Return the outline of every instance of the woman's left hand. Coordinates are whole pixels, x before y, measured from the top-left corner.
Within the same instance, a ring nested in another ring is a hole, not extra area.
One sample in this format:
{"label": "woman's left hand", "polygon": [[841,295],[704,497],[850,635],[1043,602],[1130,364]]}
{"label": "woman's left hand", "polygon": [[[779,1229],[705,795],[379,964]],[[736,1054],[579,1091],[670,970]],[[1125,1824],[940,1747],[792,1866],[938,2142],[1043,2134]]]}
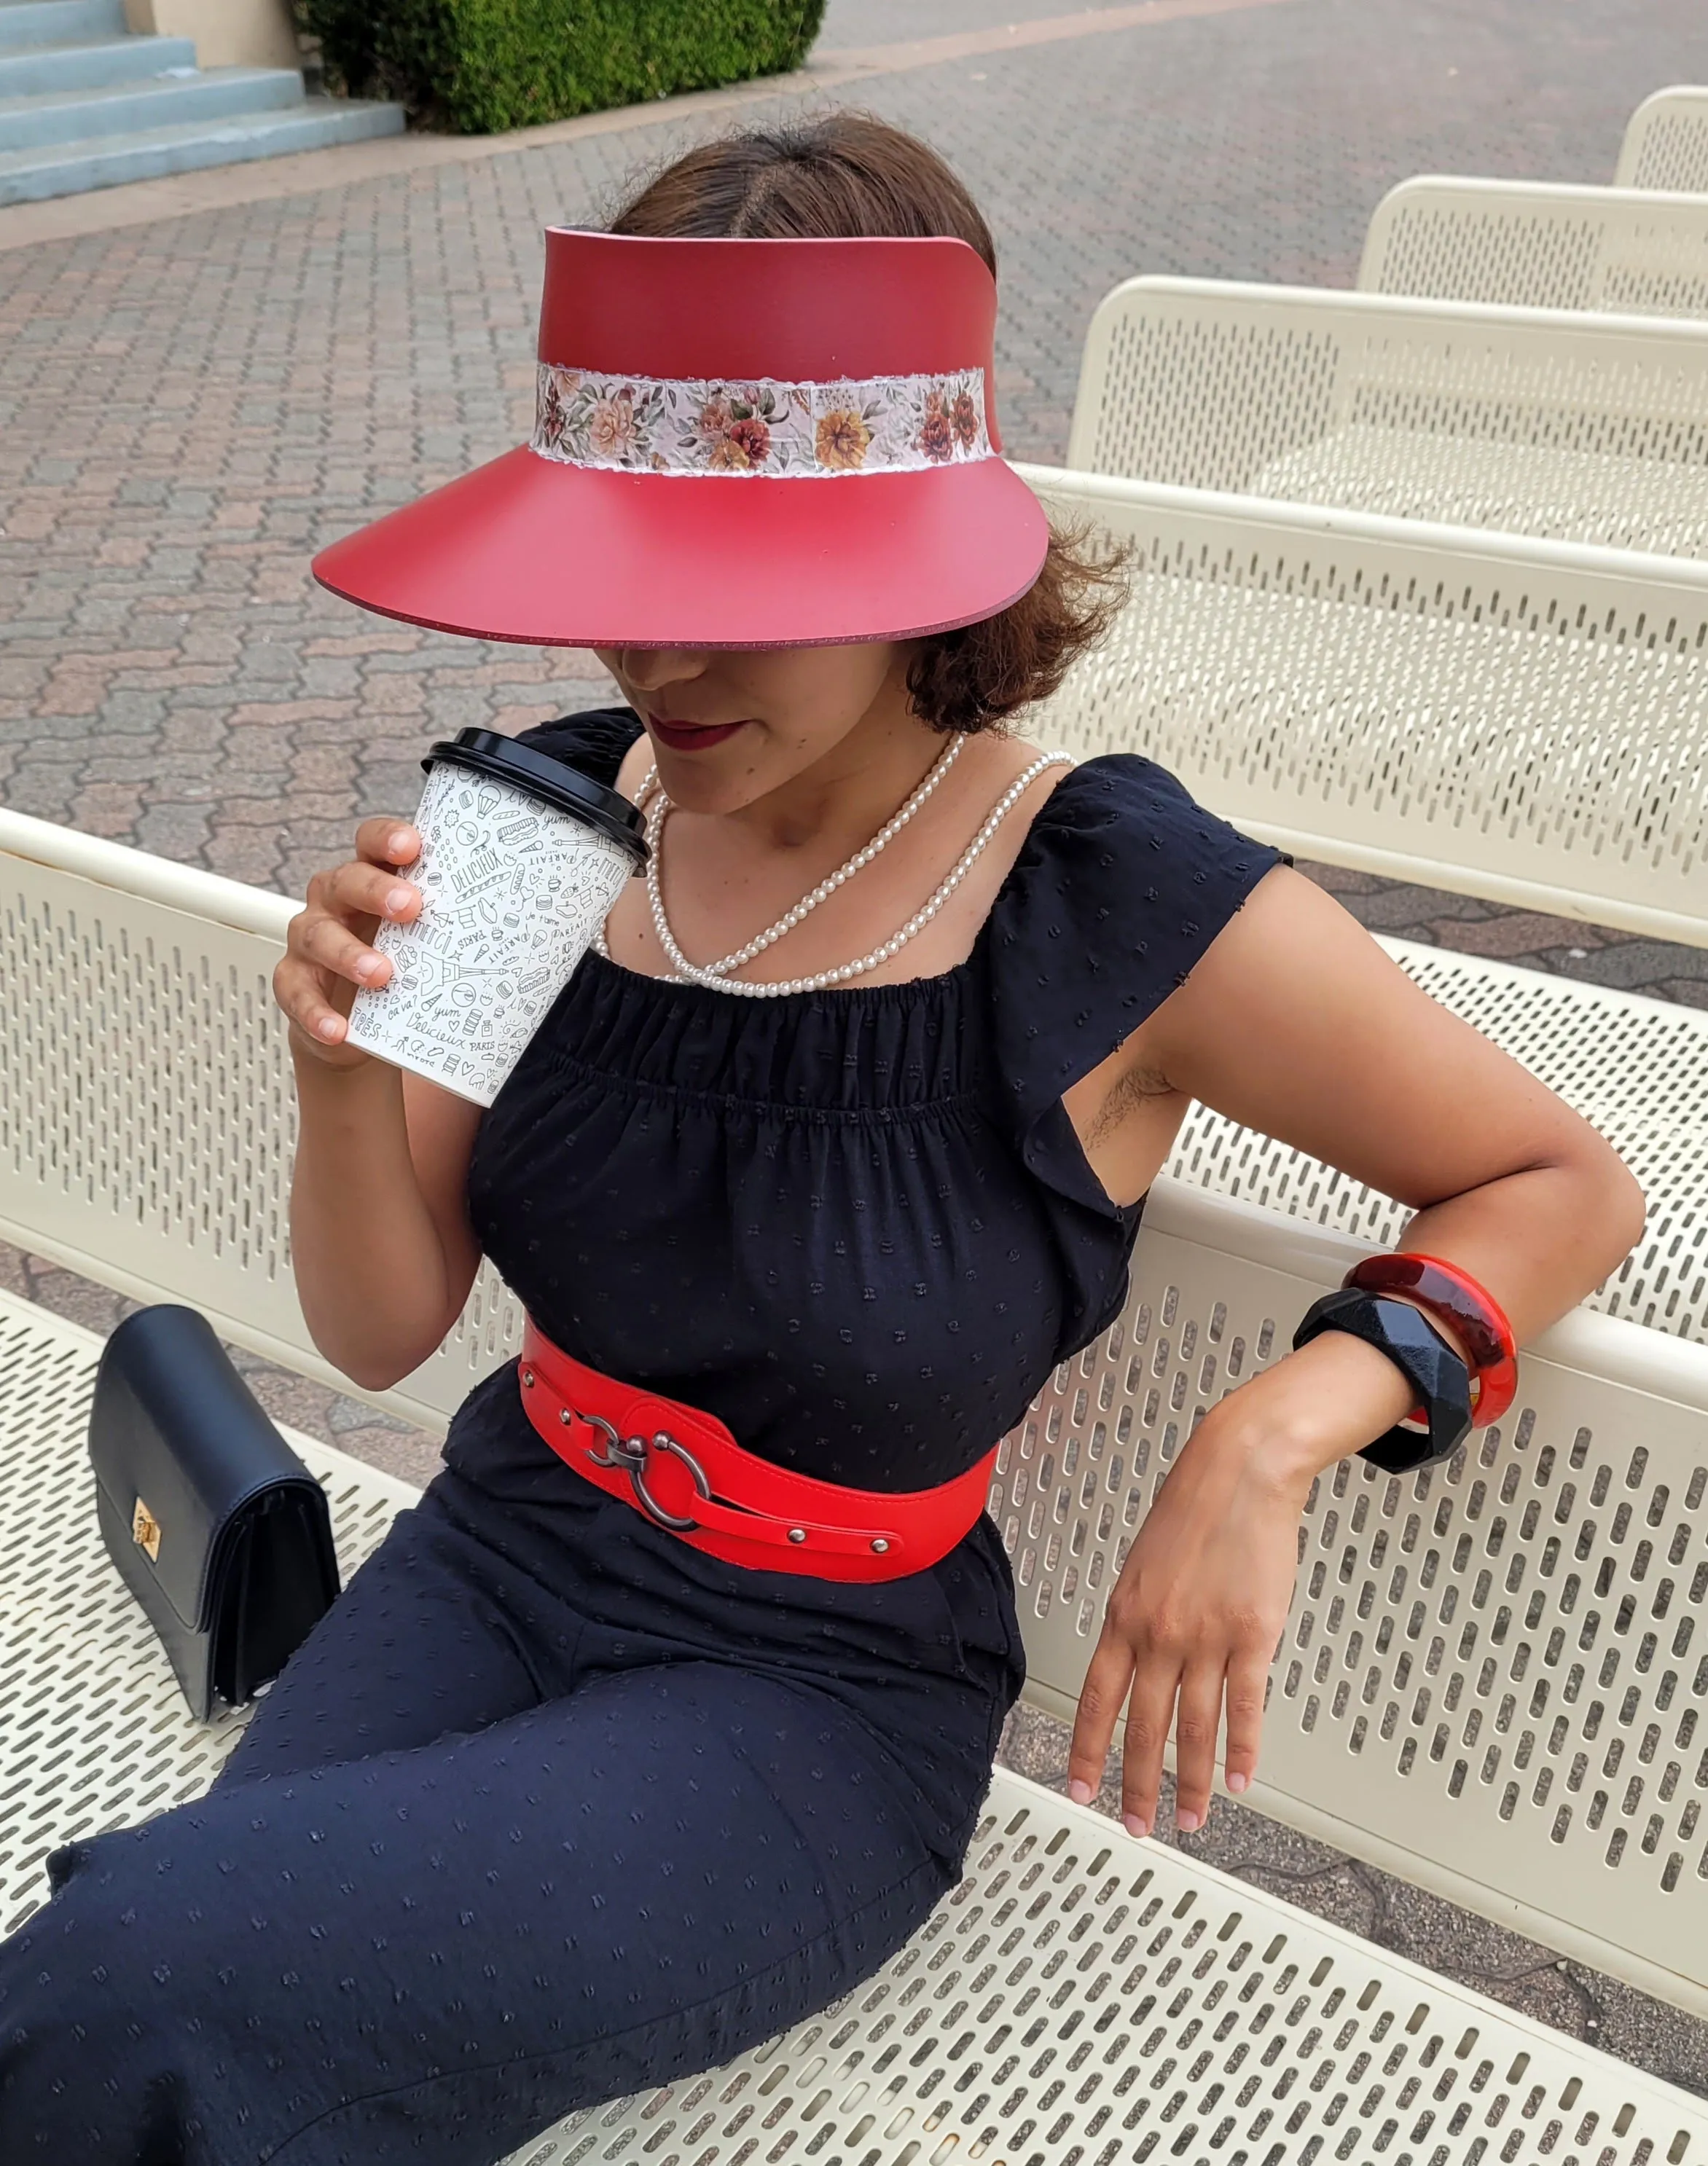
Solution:
{"label": "woman's left hand", "polygon": [[1100,1785],[1116,1722],[1126,1707],[1122,1814],[1129,1832],[1143,1836],[1155,1828],[1166,1741],[1176,1733],[1177,1825],[1185,1833],[1202,1826],[1208,1813],[1219,1732],[1226,1708],[1226,1786],[1237,1794],[1255,1772],[1268,1669],[1286,1624],[1298,1565],[1299,1521],[1316,1474],[1382,1434],[1409,1409],[1410,1389],[1386,1355],[1345,1334],[1328,1332],[1232,1392],[1203,1417],[1164,1482],[1113,1589],[1080,1699],[1070,1757],[1070,1796],[1087,1803]]}

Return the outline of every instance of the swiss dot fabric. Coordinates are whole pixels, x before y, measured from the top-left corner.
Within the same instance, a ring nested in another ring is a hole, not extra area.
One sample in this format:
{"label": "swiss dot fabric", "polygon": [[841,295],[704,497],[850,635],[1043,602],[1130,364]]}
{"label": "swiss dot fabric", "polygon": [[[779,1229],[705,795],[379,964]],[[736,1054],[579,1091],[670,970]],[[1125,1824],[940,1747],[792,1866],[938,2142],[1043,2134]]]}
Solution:
{"label": "swiss dot fabric", "polygon": [[492,2166],[568,2111],[717,2065],[848,1992],[912,1936],[958,1876],[1019,1670],[1004,1614],[970,1604],[957,1619],[928,1576],[907,1582],[886,1628],[844,1598],[859,1591],[752,1572],[738,1587],[621,1503],[581,1483],[543,1503],[498,1502],[445,1472],[394,1526],[265,1698],[209,1794],[138,1826],[66,1843],[48,1858],[55,1897],[0,1948],[0,2161],[27,2166]]}
{"label": "swiss dot fabric", "polygon": [[[1121,1307],[1140,1210],[1113,1205],[1090,1169],[1060,1102],[1064,1090],[1112,1053],[1182,980],[1278,854],[1215,819],[1151,762],[1122,755],[1070,770],[1040,811],[967,964],[923,980],[751,1001],[635,974],[591,954],[578,969],[480,1126],[470,1171],[468,1203],[482,1244],[547,1336],[590,1366],[711,1411],[748,1450],[812,1477],[875,1491],[929,1487],[964,1472],[1016,1423],[1055,1366],[1104,1329]],[[620,708],[531,728],[521,738],[611,783],[641,724]],[[519,1405],[484,1402],[455,1424],[447,1453],[470,1477],[529,1430]]]}

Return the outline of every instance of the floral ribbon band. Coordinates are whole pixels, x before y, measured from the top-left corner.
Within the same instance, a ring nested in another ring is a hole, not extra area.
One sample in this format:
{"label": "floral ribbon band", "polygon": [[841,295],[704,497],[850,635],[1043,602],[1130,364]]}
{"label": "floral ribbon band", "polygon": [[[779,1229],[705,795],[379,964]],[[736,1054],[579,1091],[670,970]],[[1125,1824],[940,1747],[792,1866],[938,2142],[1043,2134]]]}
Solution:
{"label": "floral ribbon band", "polygon": [[551,363],[539,365],[534,452],[549,459],[574,466],[676,474],[826,478],[880,472],[919,471],[994,457],[986,427],[983,370],[826,382],[728,381],[612,377]]}

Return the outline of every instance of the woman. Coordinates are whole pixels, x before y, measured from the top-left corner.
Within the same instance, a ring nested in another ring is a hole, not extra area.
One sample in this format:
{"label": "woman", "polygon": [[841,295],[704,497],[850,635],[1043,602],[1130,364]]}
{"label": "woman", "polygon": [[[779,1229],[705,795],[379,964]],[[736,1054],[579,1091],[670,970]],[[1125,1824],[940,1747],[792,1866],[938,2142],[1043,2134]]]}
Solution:
{"label": "woman", "polygon": [[[493,2162],[571,2109],[712,2065],[846,1992],[912,1935],[959,1873],[1023,1666],[1006,1559],[981,1506],[986,1457],[1053,1369],[1118,1313],[1142,1202],[1194,1096],[1415,1205],[1404,1248],[1446,1260],[1400,1300],[1332,1296],[1303,1344],[1214,1406],[1183,1448],[1113,1588],[1073,1736],[1071,1790],[1089,1798],[1124,1710],[1123,1815],[1134,1836],[1155,1826],[1166,1738],[1177,1741],[1177,1825],[1203,1824],[1222,1723],[1227,1788],[1246,1787],[1310,1482],[1344,1455],[1414,1449],[1400,1424],[1420,1394],[1450,1440],[1494,1411],[1499,1308],[1529,1336],[1598,1284],[1640,1234],[1642,1199],[1612,1151],[1557,1098],[1418,991],[1327,895],[1136,757],[1063,766],[1007,726],[1097,635],[1117,573],[1058,536],[996,453],[988,387],[991,242],[973,205],[931,152],[874,122],[843,118],[695,151],[644,189],[605,239],[552,235],[534,443],[327,552],[320,575],[368,605],[462,631],[594,644],[627,703],[524,733],[642,804],[653,852],[488,1112],[375,1061],[346,1042],[354,989],[386,980],[373,932],[418,911],[407,821],[365,820],[352,860],[315,877],[275,980],[293,1045],[302,1123],[292,1212],[298,1285],[317,1345],[362,1386],[392,1385],[441,1343],[487,1253],[529,1308],[542,1366],[508,1364],[469,1394],[420,1505],[405,1512],[264,1701],[205,1800],[54,1853],[55,1898],[0,1954],[0,2152],[102,2162]],[[590,1391],[645,1389],[680,1421],[723,1431],[734,1498],[776,1537],[769,1565],[728,1561],[692,1516],[593,1480],[541,1411],[551,1361]]]}

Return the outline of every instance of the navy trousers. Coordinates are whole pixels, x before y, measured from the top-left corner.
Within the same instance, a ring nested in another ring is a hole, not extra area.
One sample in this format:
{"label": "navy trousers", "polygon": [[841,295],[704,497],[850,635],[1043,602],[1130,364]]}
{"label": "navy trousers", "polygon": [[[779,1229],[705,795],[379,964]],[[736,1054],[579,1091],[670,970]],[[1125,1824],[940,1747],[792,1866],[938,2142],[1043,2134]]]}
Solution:
{"label": "navy trousers", "polygon": [[444,1471],[394,1525],[267,1696],[209,1794],[136,1827],[64,1845],[48,1861],[53,1898],[0,1948],[0,2159],[65,2166],[492,2166],[567,2111],[710,2068],[846,1994],[910,1936],[958,1876],[1019,1672],[1009,1604],[990,1598],[991,1529],[935,1571],[873,1589],[748,1572],[704,1559],[563,1470],[526,1467],[507,1498]]}

